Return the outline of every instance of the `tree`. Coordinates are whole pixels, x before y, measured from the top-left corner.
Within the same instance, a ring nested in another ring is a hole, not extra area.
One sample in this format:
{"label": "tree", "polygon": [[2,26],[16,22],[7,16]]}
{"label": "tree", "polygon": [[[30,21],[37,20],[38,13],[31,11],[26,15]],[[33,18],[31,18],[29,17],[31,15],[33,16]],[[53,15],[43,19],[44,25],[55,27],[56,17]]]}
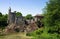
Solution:
{"label": "tree", "polygon": [[44,23],[45,27],[49,27],[50,30],[54,31],[58,31],[58,27],[60,30],[60,0],[49,0],[49,2],[47,2],[47,7],[46,5],[45,11],[46,13],[45,14]]}
{"label": "tree", "polygon": [[21,12],[17,12],[16,15],[17,16],[22,16],[22,13]]}
{"label": "tree", "polygon": [[2,14],[1,12],[0,14],[0,27],[4,27],[7,26],[7,17],[8,15],[7,14],[3,15]]}
{"label": "tree", "polygon": [[30,14],[29,14],[24,18],[31,20],[29,19],[33,19],[33,16]]}
{"label": "tree", "polygon": [[2,13],[0,11],[0,17],[2,17]]}

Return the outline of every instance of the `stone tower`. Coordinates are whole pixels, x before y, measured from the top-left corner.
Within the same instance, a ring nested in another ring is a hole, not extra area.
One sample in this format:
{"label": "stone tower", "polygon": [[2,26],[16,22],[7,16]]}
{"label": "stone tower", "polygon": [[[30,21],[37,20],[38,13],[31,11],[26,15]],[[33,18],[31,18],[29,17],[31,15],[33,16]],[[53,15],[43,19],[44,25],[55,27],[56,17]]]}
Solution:
{"label": "stone tower", "polygon": [[15,23],[15,13],[17,12],[13,11],[15,12],[11,12],[11,8],[9,6],[8,17],[8,24]]}

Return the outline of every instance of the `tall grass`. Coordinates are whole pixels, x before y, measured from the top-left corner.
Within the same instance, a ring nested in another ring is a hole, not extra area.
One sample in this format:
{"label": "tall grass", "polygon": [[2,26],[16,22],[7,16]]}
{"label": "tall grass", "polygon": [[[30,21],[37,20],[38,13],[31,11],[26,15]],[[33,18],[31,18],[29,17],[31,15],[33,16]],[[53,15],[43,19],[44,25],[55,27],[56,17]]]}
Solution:
{"label": "tall grass", "polygon": [[49,33],[46,31],[43,30],[45,29],[39,29],[33,32],[25,34],[28,36],[32,36],[35,37],[31,39],[60,39],[60,35],[59,37],[58,33],[52,33],[54,34]]}

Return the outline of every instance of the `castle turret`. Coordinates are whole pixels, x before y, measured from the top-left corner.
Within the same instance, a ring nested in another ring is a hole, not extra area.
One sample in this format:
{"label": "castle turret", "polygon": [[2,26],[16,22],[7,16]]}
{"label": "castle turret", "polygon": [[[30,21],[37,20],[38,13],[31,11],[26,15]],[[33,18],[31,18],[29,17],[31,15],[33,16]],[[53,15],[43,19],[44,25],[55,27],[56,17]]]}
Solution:
{"label": "castle turret", "polygon": [[11,12],[11,7],[9,7],[9,12]]}
{"label": "castle turret", "polygon": [[16,12],[11,12],[11,8],[9,6],[8,17],[8,23],[10,24],[15,22],[15,16]]}
{"label": "castle turret", "polygon": [[8,14],[8,19],[7,23],[10,24],[10,19],[11,7],[9,7]]}

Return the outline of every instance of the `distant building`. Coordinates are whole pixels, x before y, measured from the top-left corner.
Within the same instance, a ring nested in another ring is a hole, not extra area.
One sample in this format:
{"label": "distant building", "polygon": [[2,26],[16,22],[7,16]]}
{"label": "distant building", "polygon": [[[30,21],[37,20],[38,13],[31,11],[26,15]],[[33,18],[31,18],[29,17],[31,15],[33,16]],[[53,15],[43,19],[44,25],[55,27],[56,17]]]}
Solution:
{"label": "distant building", "polygon": [[25,20],[29,23],[27,24],[38,22],[36,21],[41,21],[42,17],[43,18],[45,17],[43,16],[39,14],[39,15],[34,16],[33,19],[27,20]]}
{"label": "distant building", "polygon": [[41,20],[41,19],[45,17],[39,14],[38,13],[35,17],[34,15],[34,20],[37,21]]}

